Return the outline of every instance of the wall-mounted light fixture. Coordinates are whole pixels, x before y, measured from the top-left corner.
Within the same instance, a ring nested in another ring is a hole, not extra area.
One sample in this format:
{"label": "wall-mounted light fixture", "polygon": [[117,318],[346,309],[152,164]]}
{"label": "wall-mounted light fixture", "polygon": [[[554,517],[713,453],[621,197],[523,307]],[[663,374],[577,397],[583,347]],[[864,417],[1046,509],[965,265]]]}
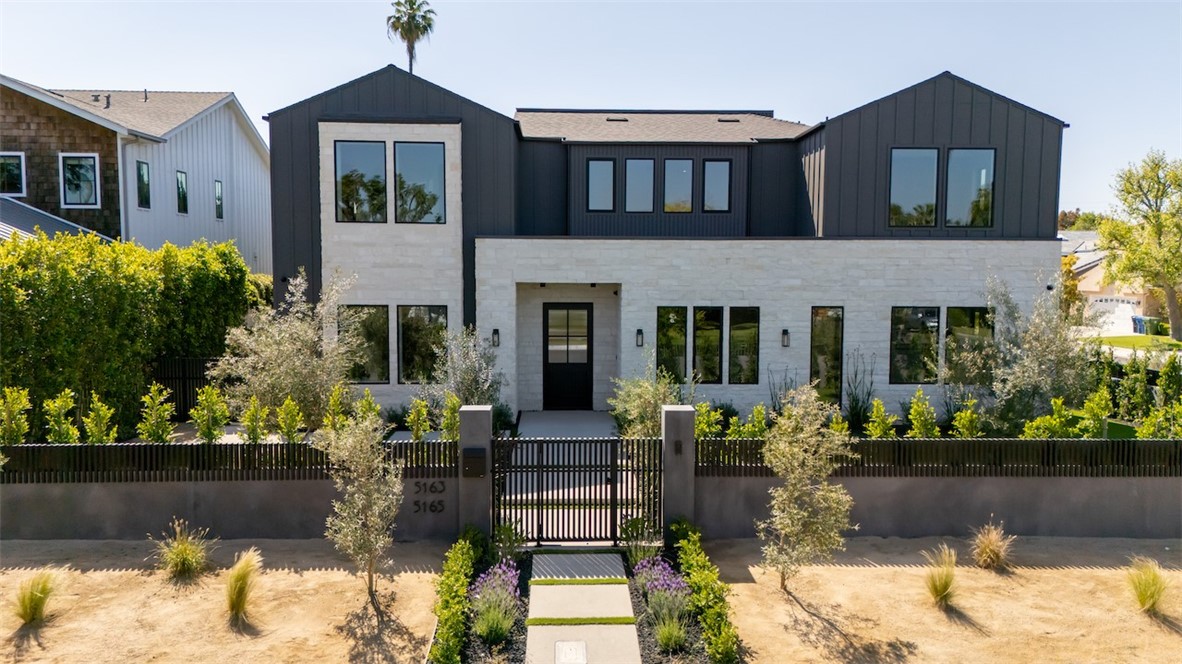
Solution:
{"label": "wall-mounted light fixture", "polygon": [[500,343],[500,338],[499,329],[495,328],[491,332],[491,345],[495,347],[499,347]]}
{"label": "wall-mounted light fixture", "polygon": [[635,342],[637,347],[644,347],[644,336],[643,329],[637,328],[636,333]]}
{"label": "wall-mounted light fixture", "polygon": [[782,329],[781,334],[781,343],[782,347],[790,347],[790,333],[788,329]]}

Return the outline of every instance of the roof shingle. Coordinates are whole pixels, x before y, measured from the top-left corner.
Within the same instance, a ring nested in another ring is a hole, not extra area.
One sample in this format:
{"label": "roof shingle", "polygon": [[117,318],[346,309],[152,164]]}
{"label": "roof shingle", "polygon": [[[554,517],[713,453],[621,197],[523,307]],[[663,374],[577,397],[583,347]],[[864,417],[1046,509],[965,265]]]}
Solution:
{"label": "roof shingle", "polygon": [[594,111],[519,109],[515,116],[520,126],[523,137],[560,139],[570,142],[655,143],[751,143],[756,141],[794,138],[808,130],[808,125],[772,118],[770,112],[728,111]]}

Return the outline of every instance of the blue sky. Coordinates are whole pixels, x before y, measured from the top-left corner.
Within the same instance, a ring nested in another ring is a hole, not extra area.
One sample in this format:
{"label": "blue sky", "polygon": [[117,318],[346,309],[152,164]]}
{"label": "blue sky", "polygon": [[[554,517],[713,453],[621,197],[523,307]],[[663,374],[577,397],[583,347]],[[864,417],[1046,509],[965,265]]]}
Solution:
{"label": "blue sky", "polygon": [[[1113,204],[1110,187],[1115,171],[1156,147],[1182,159],[1182,2],[1128,3],[945,3],[458,2],[436,0],[437,27],[429,42],[421,45],[415,73],[508,115],[517,107],[711,108],[774,109],[778,118],[814,123],[947,70],[1071,123],[1065,132],[1060,207],[1104,211]],[[391,63],[406,67],[405,49],[387,39],[384,24],[389,2],[73,2],[0,0],[0,72],[47,88],[234,90],[266,138],[262,115]]]}

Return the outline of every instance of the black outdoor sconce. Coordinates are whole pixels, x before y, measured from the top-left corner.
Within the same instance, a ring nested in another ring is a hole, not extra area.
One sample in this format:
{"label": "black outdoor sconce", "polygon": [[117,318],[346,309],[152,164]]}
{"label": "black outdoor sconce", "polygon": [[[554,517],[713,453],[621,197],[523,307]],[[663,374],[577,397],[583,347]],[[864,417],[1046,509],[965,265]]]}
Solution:
{"label": "black outdoor sconce", "polygon": [[781,343],[782,347],[790,347],[790,333],[788,329],[782,329],[781,334]]}
{"label": "black outdoor sconce", "polygon": [[491,335],[491,345],[494,347],[499,347],[500,343],[500,338],[499,329],[493,328]]}
{"label": "black outdoor sconce", "polygon": [[636,332],[635,342],[637,347],[644,347],[644,334],[642,329],[638,328]]}

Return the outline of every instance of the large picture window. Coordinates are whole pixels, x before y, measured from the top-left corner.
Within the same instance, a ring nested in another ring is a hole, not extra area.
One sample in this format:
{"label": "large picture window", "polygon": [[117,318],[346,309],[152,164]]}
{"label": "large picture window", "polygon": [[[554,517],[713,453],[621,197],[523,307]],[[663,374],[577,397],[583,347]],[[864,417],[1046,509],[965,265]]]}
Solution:
{"label": "large picture window", "polygon": [[936,188],[938,151],[934,149],[891,149],[889,225],[895,227],[929,227],[935,225],[936,213]]}
{"label": "large picture window", "polygon": [[445,151],[443,143],[417,143],[401,142],[395,144],[396,198],[397,205],[395,223],[432,223],[441,224],[446,222],[445,193]]}
{"label": "large picture window", "polygon": [[99,158],[97,154],[68,154],[64,153],[59,155],[59,164],[61,180],[61,196],[62,208],[99,208],[101,202],[98,171]]}
{"label": "large picture window", "polygon": [[151,205],[150,168],[148,163],[141,161],[136,161],[137,187],[137,207],[144,209],[150,209]]}
{"label": "large picture window", "polygon": [[447,328],[447,307],[431,305],[397,306],[398,324],[398,383],[418,383],[431,382],[437,357],[436,348],[444,342]]}
{"label": "large picture window", "polygon": [[992,344],[994,336],[994,329],[992,311],[987,307],[948,307],[946,312],[945,351],[945,363],[949,374],[948,381],[959,384],[972,385],[988,384],[992,381],[992,377],[981,363],[966,360],[968,354],[980,351]]}
{"label": "large picture window", "polygon": [[730,312],[728,344],[728,383],[733,384],[759,384],[759,307],[731,307]]}
{"label": "large picture window", "polygon": [[911,384],[934,383],[937,377],[938,345],[940,322],[939,307],[892,307],[891,315],[890,364],[889,383],[894,384]]}
{"label": "large picture window", "polygon": [[336,222],[386,222],[387,209],[386,176],[386,144],[382,142],[336,141],[334,145],[335,157]]}
{"label": "large picture window", "polygon": [[841,403],[843,372],[843,324],[844,312],[843,307],[812,307],[810,338],[810,381],[815,381],[818,394],[821,398],[833,403]]}
{"label": "large picture window", "polygon": [[703,196],[703,212],[730,212],[731,208],[730,196],[731,184],[731,162],[720,160],[706,160],[703,166],[704,173]]}
{"label": "large picture window", "polygon": [[26,195],[25,156],[23,152],[0,152],[0,194],[15,197],[22,197]]}
{"label": "large picture window", "polygon": [[687,326],[687,307],[658,307],[656,328],[657,332],[656,353],[657,366],[667,372],[679,383],[685,382],[686,374]]}
{"label": "large picture window", "polygon": [[614,173],[615,161],[608,159],[589,159],[587,163],[587,211],[592,212],[613,212],[615,208],[614,201]]}
{"label": "large picture window", "polygon": [[723,307],[694,307],[693,347],[694,345],[693,362],[694,371],[702,384],[720,384],[722,380],[722,351]]}
{"label": "large picture window", "polygon": [[189,210],[188,199],[187,173],[183,171],[176,171],[177,214],[188,214]]}
{"label": "large picture window", "polygon": [[389,383],[389,359],[389,307],[382,305],[348,305],[341,308],[351,313],[363,342],[361,360],[350,368],[348,375],[350,381],[356,383]]}
{"label": "large picture window", "polygon": [[946,193],[946,226],[992,227],[994,179],[994,149],[951,149],[948,154]]}
{"label": "large picture window", "polygon": [[664,164],[664,213],[692,213],[693,187],[693,161],[686,159],[665,159]]}
{"label": "large picture window", "polygon": [[652,213],[654,209],[654,159],[626,159],[625,164],[625,212],[644,213]]}

